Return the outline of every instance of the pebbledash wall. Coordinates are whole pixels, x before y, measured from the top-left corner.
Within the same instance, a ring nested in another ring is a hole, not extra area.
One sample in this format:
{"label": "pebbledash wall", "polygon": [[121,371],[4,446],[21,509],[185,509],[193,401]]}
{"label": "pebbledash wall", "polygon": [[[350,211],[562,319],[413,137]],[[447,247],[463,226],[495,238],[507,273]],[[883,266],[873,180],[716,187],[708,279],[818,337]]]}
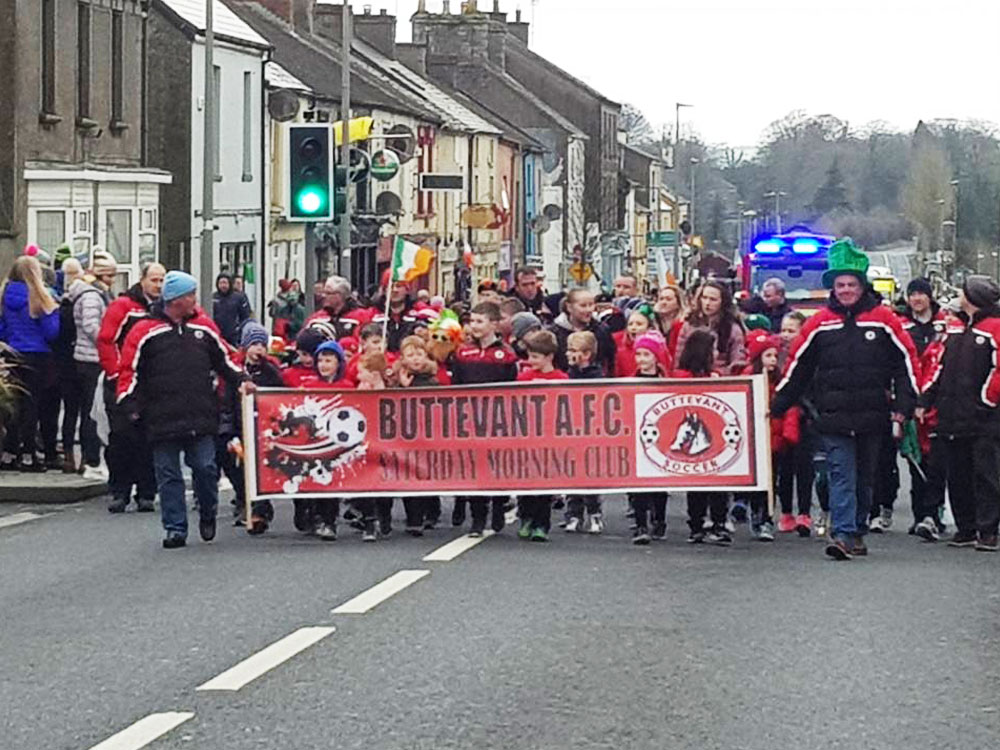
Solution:
{"label": "pebbledash wall", "polygon": [[0,13],[0,101],[4,102],[0,118],[0,268],[5,270],[27,242],[35,243],[50,253],[66,242],[86,261],[93,246],[100,245],[114,254],[120,265],[119,288],[136,279],[141,262],[157,258],[160,187],[171,183],[171,174],[146,166],[145,66],[147,0],[17,0],[4,3]]}

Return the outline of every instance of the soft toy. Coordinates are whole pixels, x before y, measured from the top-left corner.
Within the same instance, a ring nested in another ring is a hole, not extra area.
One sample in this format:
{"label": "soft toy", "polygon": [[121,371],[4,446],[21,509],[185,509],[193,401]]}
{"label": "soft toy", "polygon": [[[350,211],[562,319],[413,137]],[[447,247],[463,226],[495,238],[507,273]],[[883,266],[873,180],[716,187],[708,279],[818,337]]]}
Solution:
{"label": "soft toy", "polygon": [[458,348],[463,338],[463,329],[458,317],[452,310],[444,309],[436,320],[432,321],[429,328],[430,332],[430,339],[428,350],[432,358],[440,365],[445,364],[453,352]]}

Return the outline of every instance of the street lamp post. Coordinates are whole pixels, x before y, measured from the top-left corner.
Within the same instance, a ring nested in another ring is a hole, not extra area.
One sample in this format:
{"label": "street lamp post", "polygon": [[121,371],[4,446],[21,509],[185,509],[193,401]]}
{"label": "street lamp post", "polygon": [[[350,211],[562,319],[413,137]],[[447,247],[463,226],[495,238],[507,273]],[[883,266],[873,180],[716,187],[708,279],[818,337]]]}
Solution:
{"label": "street lamp post", "polygon": [[774,198],[775,204],[776,233],[780,234],[782,230],[780,208],[780,199],[788,194],[785,191],[773,190],[763,195],[764,198]]}
{"label": "street lamp post", "polygon": [[[680,201],[679,196],[675,194],[674,199],[674,231],[675,235],[674,254],[674,276],[676,280],[680,281],[682,274],[680,243]],[[677,156],[679,145],[680,112],[681,108],[689,108],[694,105],[679,103],[675,103],[675,120],[674,143],[674,151],[672,161],[672,165],[675,169],[677,165]]]}
{"label": "street lamp post", "polygon": [[695,206],[696,184],[696,172],[697,166],[700,162],[699,158],[690,157],[690,183],[691,199],[688,219],[692,227],[692,233],[694,232],[695,222]]}

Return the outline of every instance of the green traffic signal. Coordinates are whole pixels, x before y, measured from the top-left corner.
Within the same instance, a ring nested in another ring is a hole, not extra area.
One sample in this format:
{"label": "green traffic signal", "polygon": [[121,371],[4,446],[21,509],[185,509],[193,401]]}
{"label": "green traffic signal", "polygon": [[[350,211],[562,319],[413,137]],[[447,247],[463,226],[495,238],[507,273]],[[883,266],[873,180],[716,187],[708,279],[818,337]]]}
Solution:
{"label": "green traffic signal", "polygon": [[297,196],[296,201],[299,212],[306,215],[324,214],[326,210],[324,198],[324,192],[319,188],[309,187],[302,190]]}

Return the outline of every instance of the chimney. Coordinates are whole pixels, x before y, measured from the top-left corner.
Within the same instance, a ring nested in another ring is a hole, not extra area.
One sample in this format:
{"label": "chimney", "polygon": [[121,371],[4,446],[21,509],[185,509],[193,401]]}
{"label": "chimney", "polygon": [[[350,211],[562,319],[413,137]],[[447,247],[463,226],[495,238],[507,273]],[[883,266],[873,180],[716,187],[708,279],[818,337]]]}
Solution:
{"label": "chimney", "polygon": [[315,7],[314,16],[315,35],[331,40],[337,44],[342,43],[343,35],[342,17],[343,5],[320,4]]}
{"label": "chimney", "polygon": [[353,19],[355,33],[357,37],[378,50],[384,55],[392,59],[396,58],[396,17],[388,14],[383,8],[378,16],[370,14],[371,6],[365,6],[365,12],[361,15],[355,15]]}
{"label": "chimney", "polygon": [[248,4],[253,3],[263,7],[290,25],[300,34],[311,34],[313,30],[313,19],[315,0],[239,0]]}
{"label": "chimney", "polygon": [[424,45],[408,43],[401,43],[396,46],[397,55],[397,59],[410,69],[422,76],[427,77],[427,49]]}
{"label": "chimney", "polygon": [[442,15],[451,15],[450,4],[450,0],[442,0]]}
{"label": "chimney", "polygon": [[515,21],[506,23],[508,32],[518,39],[526,46],[528,46],[530,37],[529,28],[529,23],[522,21],[522,12],[519,7],[515,13]]}
{"label": "chimney", "polygon": [[[507,29],[505,21],[494,20],[490,20],[488,24],[488,56],[490,61],[502,69],[505,69],[506,57],[506,41]],[[502,14],[505,20],[507,15]]]}

